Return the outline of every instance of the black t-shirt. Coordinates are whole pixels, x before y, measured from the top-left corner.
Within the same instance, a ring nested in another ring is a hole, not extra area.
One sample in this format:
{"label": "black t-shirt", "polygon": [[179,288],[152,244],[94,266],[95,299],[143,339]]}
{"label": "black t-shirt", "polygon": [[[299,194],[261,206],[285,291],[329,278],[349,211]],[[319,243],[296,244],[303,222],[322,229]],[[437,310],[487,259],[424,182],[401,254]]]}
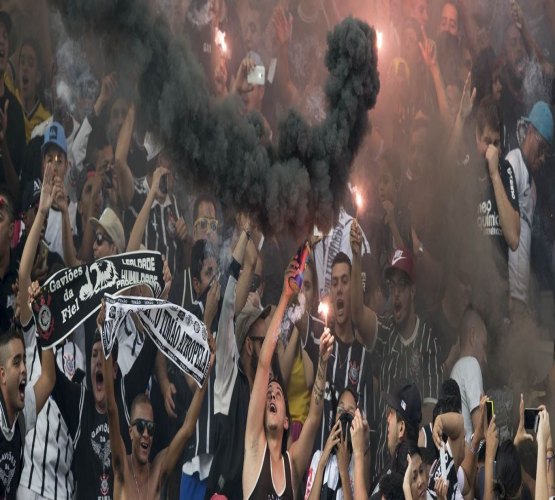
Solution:
{"label": "black t-shirt", "polygon": [[15,422],[11,439],[8,439],[4,433],[6,409],[4,403],[3,398],[0,394],[0,402],[2,413],[2,430],[0,433],[0,498],[8,500],[15,500],[21,474],[23,463],[23,449],[22,430],[20,427],[20,418]]}
{"label": "black t-shirt", "polygon": [[[0,107],[3,111],[6,101],[9,101],[7,113],[7,119],[8,123],[7,136],[8,148],[12,164],[17,174],[19,174],[26,144],[25,127],[22,109],[15,95],[5,87],[4,94],[0,99]],[[0,185],[6,183],[6,178],[4,170],[4,165],[2,156],[0,153]]]}
{"label": "black t-shirt", "polygon": [[16,297],[12,290],[12,286],[15,282],[18,276],[18,267],[16,261],[16,256],[14,252],[10,251],[10,260],[6,274],[2,277],[0,277],[0,330],[5,331],[14,323],[15,301]]}
{"label": "black t-shirt", "polygon": [[[60,410],[74,441],[73,469],[77,485],[76,499],[112,500],[113,491],[113,475],[111,461],[111,450],[109,440],[108,414],[100,414],[96,409],[93,392],[83,385],[70,382],[56,367],[57,372],[56,383],[52,395]],[[129,433],[124,430],[129,428],[131,403],[137,395],[145,391],[152,368],[157,350],[151,341],[147,339],[132,368],[123,379],[119,373],[114,383],[116,402],[118,407],[121,433],[128,453],[131,447]]]}

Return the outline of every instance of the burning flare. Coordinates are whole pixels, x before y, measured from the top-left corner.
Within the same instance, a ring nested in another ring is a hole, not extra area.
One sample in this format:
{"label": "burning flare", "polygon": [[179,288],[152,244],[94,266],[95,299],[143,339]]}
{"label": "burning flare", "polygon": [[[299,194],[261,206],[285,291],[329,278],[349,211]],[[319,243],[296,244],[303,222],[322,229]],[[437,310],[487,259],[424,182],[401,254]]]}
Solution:
{"label": "burning flare", "polygon": [[329,304],[325,302],[320,302],[318,308],[318,314],[322,314],[324,316],[325,326],[326,328],[327,326],[327,321],[329,310]]}
{"label": "burning flare", "polygon": [[376,31],[376,40],[378,52],[379,50],[380,52],[383,46],[383,32],[381,31]]}
{"label": "burning flare", "polygon": [[227,43],[225,39],[226,35],[226,33],[222,31],[218,28],[216,26],[215,37],[215,42],[221,49],[224,54],[228,53],[227,52]]}

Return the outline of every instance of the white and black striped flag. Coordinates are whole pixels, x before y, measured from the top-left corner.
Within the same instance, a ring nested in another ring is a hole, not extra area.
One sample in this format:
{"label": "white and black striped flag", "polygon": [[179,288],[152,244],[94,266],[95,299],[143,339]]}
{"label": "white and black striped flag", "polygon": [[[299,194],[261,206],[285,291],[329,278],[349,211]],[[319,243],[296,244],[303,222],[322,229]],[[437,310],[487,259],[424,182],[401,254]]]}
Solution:
{"label": "white and black striped flag", "polygon": [[136,313],[144,326],[146,332],[161,352],[180,369],[191,376],[201,388],[206,379],[210,362],[210,349],[208,343],[206,326],[197,317],[184,309],[172,303],[159,299],[152,299],[140,297],[118,297],[106,294],[105,299],[106,314],[101,334],[102,344],[105,356],[109,357],[115,341],[120,324],[130,312]]}

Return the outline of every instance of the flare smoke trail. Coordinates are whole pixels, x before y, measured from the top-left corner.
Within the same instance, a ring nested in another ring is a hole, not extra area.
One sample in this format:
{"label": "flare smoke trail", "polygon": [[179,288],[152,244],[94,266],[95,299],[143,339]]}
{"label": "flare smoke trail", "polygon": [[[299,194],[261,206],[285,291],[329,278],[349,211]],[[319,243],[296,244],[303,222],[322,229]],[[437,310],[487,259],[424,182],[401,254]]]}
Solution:
{"label": "flare smoke trail", "polygon": [[139,116],[148,128],[156,132],[173,153],[186,182],[196,186],[211,186],[223,205],[255,214],[265,230],[275,234],[287,230],[292,235],[306,234],[313,223],[327,228],[342,203],[352,161],[368,126],[367,111],[375,105],[380,86],[377,65],[376,33],[366,23],[350,18],[343,21],[328,36],[328,51],[325,60],[329,73],[325,88],[329,106],[327,118],[321,125],[311,128],[299,113],[291,111],[280,126],[278,148],[266,147],[259,142],[262,125],[260,116],[239,117],[237,103],[231,98],[218,105],[211,102],[200,66],[184,41],[174,38],[162,17],[154,15],[147,0],[51,0],[52,4],[60,11],[67,31],[73,37],[93,37],[104,51],[104,56],[121,75],[139,74]]}

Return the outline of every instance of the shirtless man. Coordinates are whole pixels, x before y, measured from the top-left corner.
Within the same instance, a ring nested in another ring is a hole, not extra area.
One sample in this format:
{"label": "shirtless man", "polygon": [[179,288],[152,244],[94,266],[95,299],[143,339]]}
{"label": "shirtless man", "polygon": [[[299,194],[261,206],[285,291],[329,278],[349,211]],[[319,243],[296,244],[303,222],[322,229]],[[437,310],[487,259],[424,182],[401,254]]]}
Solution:
{"label": "shirtless man", "polygon": [[286,308],[294,293],[288,281],[298,273],[298,264],[292,260],[285,275],[284,287],[277,307],[262,345],[249,405],[245,438],[245,453],[243,467],[243,491],[246,498],[280,498],[284,500],[292,499],[307,468],[312,452],[316,432],[320,423],[323,404],[327,361],[333,349],[334,338],[326,327],[320,339],[319,363],[312,393],[309,413],[298,439],[287,452],[286,446],[289,423],[286,395],[281,383],[274,379],[270,380],[271,359],[278,340],[279,328]]}
{"label": "shirtless man", "polygon": [[[113,383],[106,383],[107,408],[114,478],[114,500],[133,499],[159,499],[163,485],[179,459],[187,442],[194,432],[207,385],[197,389],[189,407],[185,420],[169,445],[158,453],[152,462],[148,461],[155,428],[152,405],[145,394],[138,395],[133,401],[131,407],[131,423],[129,430],[131,441],[131,454],[127,456],[120,429],[120,422]],[[104,358],[103,367],[105,381],[113,380],[113,363]],[[207,381],[215,359],[213,340],[210,344],[212,354]],[[99,326],[104,322],[104,307],[98,317]]]}

